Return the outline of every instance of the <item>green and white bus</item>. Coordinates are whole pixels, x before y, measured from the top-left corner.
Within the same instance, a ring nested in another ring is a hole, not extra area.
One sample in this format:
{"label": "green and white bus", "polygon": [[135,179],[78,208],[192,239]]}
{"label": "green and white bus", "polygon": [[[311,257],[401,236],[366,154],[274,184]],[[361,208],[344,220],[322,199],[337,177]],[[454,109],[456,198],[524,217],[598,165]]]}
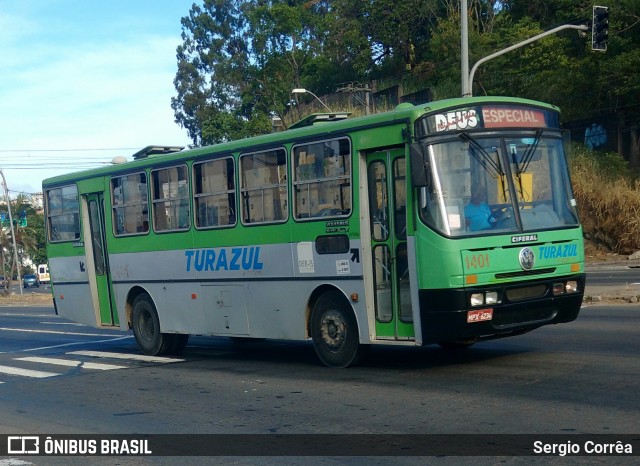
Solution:
{"label": "green and white bus", "polygon": [[580,310],[585,284],[583,238],[574,200],[556,107],[535,101],[493,96],[438,101],[422,105],[401,104],[394,111],[356,118],[337,113],[313,114],[285,131],[191,150],[149,146],[128,162],[44,180],[49,265],[57,314],[89,326],[131,329],[142,352],[153,355],[181,352],[190,334],[311,341],[322,363],[343,368],[357,362],[369,344],[465,347],[479,341],[521,334],[542,326],[575,320]]}

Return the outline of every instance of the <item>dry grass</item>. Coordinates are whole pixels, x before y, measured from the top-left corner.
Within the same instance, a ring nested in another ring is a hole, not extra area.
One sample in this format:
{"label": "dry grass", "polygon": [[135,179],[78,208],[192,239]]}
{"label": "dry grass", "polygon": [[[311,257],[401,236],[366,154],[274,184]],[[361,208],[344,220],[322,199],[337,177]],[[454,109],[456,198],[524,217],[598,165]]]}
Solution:
{"label": "dry grass", "polygon": [[620,254],[630,254],[640,249],[640,182],[629,173],[626,162],[616,154],[595,153],[578,146],[572,146],[570,153],[570,168],[575,195],[586,238],[611,251]]}
{"label": "dry grass", "polygon": [[26,291],[25,290],[21,296],[20,292],[7,294],[3,292],[0,295],[0,305],[6,304],[7,305],[21,304],[28,305],[49,305],[53,306],[53,296],[49,293],[37,293]]}

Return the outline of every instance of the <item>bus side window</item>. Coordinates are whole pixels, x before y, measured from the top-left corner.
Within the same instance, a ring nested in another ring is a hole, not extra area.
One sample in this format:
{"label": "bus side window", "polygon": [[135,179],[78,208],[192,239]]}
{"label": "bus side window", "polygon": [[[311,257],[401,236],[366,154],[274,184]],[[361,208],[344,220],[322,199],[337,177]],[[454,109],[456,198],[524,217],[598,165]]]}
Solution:
{"label": "bus side window", "polygon": [[235,173],[235,166],[233,157],[226,157],[193,165],[194,177],[194,205],[196,213],[195,220],[197,228],[211,228],[232,226],[236,224],[235,212],[236,208]]}
{"label": "bus side window", "polygon": [[241,155],[240,160],[242,220],[244,224],[271,223],[287,221],[288,216],[287,200],[288,196],[287,180],[286,151],[281,149],[267,151]]}
{"label": "bus side window", "polygon": [[351,152],[350,143],[347,137],[333,140],[322,141],[294,146],[293,151],[293,162],[294,216],[298,219],[306,219],[347,216],[351,213]]}
{"label": "bus side window", "polygon": [[151,171],[152,189],[153,225],[155,231],[159,232],[166,231],[186,230],[190,228],[189,211],[189,203],[188,172],[186,164],[178,166],[155,170]]}
{"label": "bus side window", "polygon": [[114,228],[114,234],[118,236],[136,234],[143,234],[149,232],[148,209],[147,178],[145,172],[111,178],[111,185],[112,207],[112,216]]}
{"label": "bus side window", "polygon": [[79,210],[79,203],[76,185],[71,185],[58,188],[54,188],[46,191],[49,239],[53,242],[70,241],[78,239],[80,235]]}

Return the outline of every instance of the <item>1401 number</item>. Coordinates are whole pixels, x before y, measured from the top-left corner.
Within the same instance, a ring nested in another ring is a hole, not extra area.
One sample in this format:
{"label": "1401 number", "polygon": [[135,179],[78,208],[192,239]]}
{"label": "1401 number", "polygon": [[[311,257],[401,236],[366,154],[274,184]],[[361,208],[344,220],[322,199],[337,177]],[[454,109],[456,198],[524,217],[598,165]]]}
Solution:
{"label": "1401 number", "polygon": [[480,269],[485,268],[490,266],[489,254],[487,252],[483,254],[479,254],[469,255],[465,257],[466,267],[468,270],[473,269]]}

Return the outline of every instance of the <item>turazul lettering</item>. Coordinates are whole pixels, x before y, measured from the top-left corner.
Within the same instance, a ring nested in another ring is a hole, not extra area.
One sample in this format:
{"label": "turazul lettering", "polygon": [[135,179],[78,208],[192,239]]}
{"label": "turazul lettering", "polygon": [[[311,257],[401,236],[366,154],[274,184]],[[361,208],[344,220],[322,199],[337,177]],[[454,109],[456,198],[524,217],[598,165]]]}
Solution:
{"label": "turazul lettering", "polygon": [[569,257],[577,257],[577,244],[564,244],[566,245],[548,246],[540,246],[538,259],[551,259]]}
{"label": "turazul lettering", "polygon": [[185,250],[186,264],[186,271],[189,272],[193,269],[199,272],[236,271],[263,270],[263,264],[260,260],[260,247],[254,246],[249,247],[217,248],[189,250]]}

